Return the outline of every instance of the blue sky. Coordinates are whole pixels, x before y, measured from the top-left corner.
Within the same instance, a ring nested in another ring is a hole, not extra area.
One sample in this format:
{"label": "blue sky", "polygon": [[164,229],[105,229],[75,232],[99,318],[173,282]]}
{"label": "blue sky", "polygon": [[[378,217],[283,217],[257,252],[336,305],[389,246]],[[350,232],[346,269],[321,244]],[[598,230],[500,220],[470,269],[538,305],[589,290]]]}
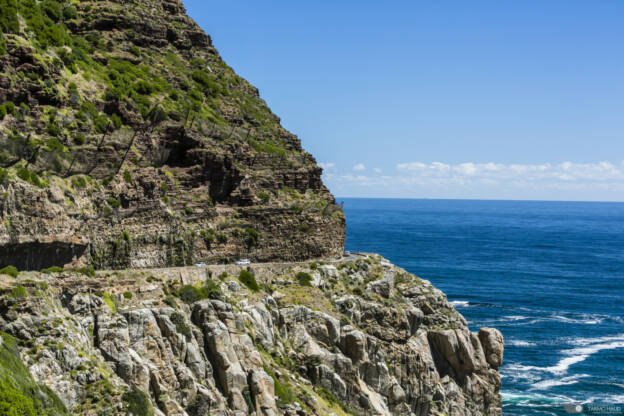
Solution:
{"label": "blue sky", "polygon": [[337,196],[595,200],[624,200],[624,48],[623,1],[532,0],[450,1],[280,1],[235,0],[218,2],[184,0],[190,15],[211,35],[216,48],[237,73],[255,85],[286,128],[299,136],[304,146],[325,168],[325,181]]}

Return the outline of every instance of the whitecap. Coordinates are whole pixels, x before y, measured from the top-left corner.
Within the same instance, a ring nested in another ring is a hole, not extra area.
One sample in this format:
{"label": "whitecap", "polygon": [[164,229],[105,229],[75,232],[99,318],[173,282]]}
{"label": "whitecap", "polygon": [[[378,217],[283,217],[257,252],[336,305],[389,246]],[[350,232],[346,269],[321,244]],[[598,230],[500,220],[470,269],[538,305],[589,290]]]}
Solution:
{"label": "whitecap", "polygon": [[511,346],[522,347],[527,347],[533,346],[537,345],[533,342],[531,342],[523,340],[515,340],[511,339],[513,340],[505,340],[505,345]]}
{"label": "whitecap", "polygon": [[457,307],[466,307],[470,306],[470,303],[468,301],[458,300],[457,300],[449,302],[454,306]]}
{"label": "whitecap", "polygon": [[533,384],[533,386],[529,389],[534,390],[545,390],[549,389],[553,387],[576,384],[580,378],[590,377],[586,374],[578,374],[580,375],[575,375],[561,378],[557,379],[547,379]]}
{"label": "whitecap", "polygon": [[584,361],[592,355],[600,351],[624,348],[624,335],[611,336],[596,338],[578,338],[569,342],[573,345],[579,345],[579,347],[561,351],[565,357],[559,360],[555,365],[546,367],[517,365],[514,369],[524,371],[534,371],[549,372],[556,375],[561,375],[566,373],[570,366]]}

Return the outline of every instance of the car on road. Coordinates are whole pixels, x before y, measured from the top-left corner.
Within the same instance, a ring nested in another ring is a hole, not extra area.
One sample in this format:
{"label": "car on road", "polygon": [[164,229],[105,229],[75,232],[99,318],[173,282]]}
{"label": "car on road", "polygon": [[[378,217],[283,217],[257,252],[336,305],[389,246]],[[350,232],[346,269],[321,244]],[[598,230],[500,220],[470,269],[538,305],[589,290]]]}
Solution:
{"label": "car on road", "polygon": [[199,262],[194,265],[197,267],[206,267],[206,263],[204,262]]}
{"label": "car on road", "polygon": [[251,261],[248,259],[243,259],[236,261],[236,264],[239,265],[247,265],[251,264]]}

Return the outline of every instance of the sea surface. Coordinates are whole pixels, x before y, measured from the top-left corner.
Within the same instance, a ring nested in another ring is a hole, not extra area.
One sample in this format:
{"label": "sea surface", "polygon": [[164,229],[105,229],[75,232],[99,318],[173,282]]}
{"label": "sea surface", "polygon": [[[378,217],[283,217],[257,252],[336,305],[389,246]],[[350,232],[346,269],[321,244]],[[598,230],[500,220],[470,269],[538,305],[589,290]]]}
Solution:
{"label": "sea surface", "polygon": [[365,199],[338,198],[343,201],[347,222],[346,250],[379,253],[398,265],[431,282],[446,293],[448,298],[465,317],[474,332],[483,326],[497,327],[505,337],[504,363],[502,369],[503,415],[567,415],[562,403],[584,403],[586,414],[607,414],[587,410],[591,404],[624,407],[624,203],[510,201]]}

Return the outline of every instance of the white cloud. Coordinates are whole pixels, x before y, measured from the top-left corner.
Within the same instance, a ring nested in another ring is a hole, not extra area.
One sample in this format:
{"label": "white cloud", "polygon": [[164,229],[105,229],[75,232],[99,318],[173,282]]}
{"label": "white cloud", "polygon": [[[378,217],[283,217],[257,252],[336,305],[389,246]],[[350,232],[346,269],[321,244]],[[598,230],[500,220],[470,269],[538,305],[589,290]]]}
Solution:
{"label": "white cloud", "polygon": [[425,197],[527,199],[602,200],[624,200],[624,163],[604,161],[589,163],[564,162],[558,163],[524,164],[483,163],[469,162],[454,164],[439,162],[426,163],[414,161],[397,164],[394,174],[381,174],[382,170],[378,168],[372,169],[370,175],[365,172],[366,168],[362,163],[353,166],[353,173],[335,171],[325,173],[324,180],[337,195],[370,196]]}
{"label": "white cloud", "polygon": [[335,163],[327,162],[321,162],[317,164],[325,171],[330,171],[335,170]]}
{"label": "white cloud", "polygon": [[469,162],[452,165],[439,162],[427,163],[417,162],[401,163],[396,166],[397,170],[408,177],[422,177],[446,179],[478,179],[507,180],[542,181],[546,180],[557,181],[624,181],[624,162],[620,164],[614,164],[606,161],[593,163],[574,163],[569,161],[557,164],[537,164],[533,165],[486,163],[477,163]]}

